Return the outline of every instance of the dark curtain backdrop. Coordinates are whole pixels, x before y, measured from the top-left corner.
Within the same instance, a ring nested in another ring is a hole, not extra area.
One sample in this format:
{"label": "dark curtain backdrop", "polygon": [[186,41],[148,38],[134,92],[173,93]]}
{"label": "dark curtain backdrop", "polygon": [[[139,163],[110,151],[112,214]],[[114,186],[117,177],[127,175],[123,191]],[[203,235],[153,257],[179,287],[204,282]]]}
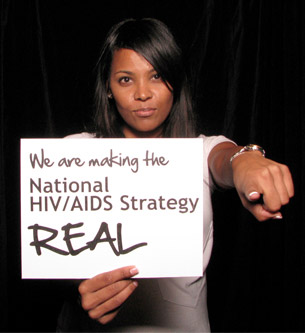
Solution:
{"label": "dark curtain backdrop", "polygon": [[293,0],[225,0],[179,1],[128,2],[33,0],[1,0],[1,105],[0,184],[1,202],[0,239],[0,331],[55,331],[56,318],[66,291],[58,281],[42,280],[21,280],[20,264],[19,153],[19,140],[23,137],[61,137],[70,133],[82,131],[91,120],[94,79],[93,70],[103,38],[112,24],[126,17],[156,17],[168,24],[176,36],[185,53],[185,58],[195,96],[199,129],[206,134],[224,134],[241,144],[258,143],[266,149],[267,156],[289,165],[295,182],[296,194],[290,205],[283,209],[284,221],[258,223],[241,206],[234,190],[215,193],[213,197],[215,218],[215,244],[208,272],[208,299],[212,331],[305,331],[305,276],[304,183],[305,39],[305,2]]}

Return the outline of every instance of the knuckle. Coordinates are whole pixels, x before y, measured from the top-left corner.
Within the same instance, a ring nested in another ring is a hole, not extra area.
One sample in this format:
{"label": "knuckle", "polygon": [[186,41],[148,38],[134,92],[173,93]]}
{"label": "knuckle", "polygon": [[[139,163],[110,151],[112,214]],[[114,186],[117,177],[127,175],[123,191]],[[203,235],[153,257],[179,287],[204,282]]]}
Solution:
{"label": "knuckle", "polygon": [[124,298],[121,294],[117,294],[119,295],[114,296],[112,300],[112,304],[114,309],[122,305],[122,304],[125,300],[125,296]]}
{"label": "knuckle", "polygon": [[82,295],[86,294],[88,290],[86,281],[82,282],[78,287],[78,290],[81,295]]}
{"label": "knuckle", "polygon": [[280,210],[282,206],[282,203],[277,203],[279,204],[276,204],[273,211],[276,212]]}
{"label": "knuckle", "polygon": [[287,205],[290,201],[291,198],[288,191],[285,188],[281,194],[280,192],[280,206],[282,206]]}
{"label": "knuckle", "polygon": [[109,304],[103,304],[99,306],[98,306],[93,309],[89,311],[88,312],[89,317],[92,319],[99,320],[104,317],[107,317],[109,312],[110,313],[113,309],[112,306]]}
{"label": "knuckle", "polygon": [[105,285],[107,286],[112,284],[113,282],[113,277],[111,273],[105,273],[104,275],[103,273],[102,280],[104,284]]}
{"label": "knuckle", "polygon": [[277,179],[282,176],[282,171],[280,165],[276,164],[272,164],[264,167],[260,169],[257,175],[262,181],[266,182],[271,180],[272,179]]}
{"label": "knuckle", "polygon": [[270,172],[273,174],[279,175],[282,174],[281,167],[279,164],[272,164],[270,167]]}
{"label": "knuckle", "polygon": [[99,323],[101,323],[103,325],[107,324],[112,320],[114,319],[118,312],[119,311],[116,311],[110,314],[106,314],[108,315],[103,316],[98,319]]}
{"label": "knuckle", "polygon": [[290,174],[290,171],[288,166],[284,164],[281,164],[281,167],[284,173],[286,173]]}
{"label": "knuckle", "polygon": [[124,289],[124,284],[123,282],[125,281],[119,281],[121,282],[113,283],[108,286],[110,293],[114,295],[118,293],[122,290],[123,287]]}
{"label": "knuckle", "polygon": [[99,318],[99,316],[97,312],[92,310],[93,311],[88,311],[88,315],[90,318],[95,320]]}
{"label": "knuckle", "polygon": [[281,202],[279,197],[277,200],[269,201],[270,202],[265,202],[265,204],[267,211],[271,212],[269,213],[274,213],[281,209]]}
{"label": "knuckle", "polygon": [[120,270],[120,280],[124,280],[124,279],[128,278],[128,276],[125,271],[126,270],[122,270],[121,272]]}
{"label": "knuckle", "polygon": [[270,176],[271,173],[269,168],[267,167],[265,167],[261,169],[260,172],[260,176],[263,180],[267,180]]}
{"label": "knuckle", "polygon": [[262,222],[263,220],[263,219],[260,215],[254,214],[253,214],[257,221]]}
{"label": "knuckle", "polygon": [[119,271],[120,279],[121,280],[123,280],[130,277],[130,276],[127,271],[126,269],[122,269]]}
{"label": "knuckle", "polygon": [[89,311],[92,307],[92,303],[88,299],[87,297],[82,297],[81,304],[83,308],[85,311]]}
{"label": "knuckle", "polygon": [[100,324],[105,325],[111,321],[111,318],[107,317],[100,317],[102,318],[98,318],[100,319],[98,320]]}

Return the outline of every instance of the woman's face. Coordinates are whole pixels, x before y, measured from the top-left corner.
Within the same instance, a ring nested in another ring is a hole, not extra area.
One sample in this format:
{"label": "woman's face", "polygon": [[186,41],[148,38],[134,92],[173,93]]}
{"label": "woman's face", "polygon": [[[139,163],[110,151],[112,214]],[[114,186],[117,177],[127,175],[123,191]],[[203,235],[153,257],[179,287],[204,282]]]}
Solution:
{"label": "woman's face", "polygon": [[160,136],[162,131],[162,127],[171,110],[173,103],[173,94],[149,62],[144,57],[132,50],[128,49],[120,49],[114,52],[111,69],[109,87],[116,104],[117,109],[124,121],[123,132],[126,138],[141,138],[146,137],[151,138]]}

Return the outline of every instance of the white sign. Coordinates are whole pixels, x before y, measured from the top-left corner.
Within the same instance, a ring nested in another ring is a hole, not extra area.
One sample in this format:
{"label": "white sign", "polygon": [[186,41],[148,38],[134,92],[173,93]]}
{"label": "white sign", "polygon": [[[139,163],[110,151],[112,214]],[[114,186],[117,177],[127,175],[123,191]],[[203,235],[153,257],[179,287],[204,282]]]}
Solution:
{"label": "white sign", "polygon": [[22,278],[89,278],[103,272],[128,265],[136,265],[141,273],[136,277],[161,277],[202,276],[203,238],[203,147],[202,138],[191,139],[21,139],[21,221],[22,243]]}

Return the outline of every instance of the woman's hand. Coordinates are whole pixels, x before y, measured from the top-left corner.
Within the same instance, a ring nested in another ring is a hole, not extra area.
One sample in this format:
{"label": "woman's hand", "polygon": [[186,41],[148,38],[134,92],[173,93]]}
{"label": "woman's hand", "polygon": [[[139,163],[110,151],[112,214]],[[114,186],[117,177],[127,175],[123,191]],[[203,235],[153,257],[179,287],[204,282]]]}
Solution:
{"label": "woman's hand", "polygon": [[288,204],[289,200],[294,194],[294,188],[292,178],[289,170],[287,166],[265,158],[258,152],[248,152],[239,156],[232,161],[233,179],[234,184],[244,207],[250,211],[255,216],[257,220],[262,221],[269,219],[281,219],[282,217],[280,210],[282,206]]}
{"label": "woman's hand", "polygon": [[133,266],[128,266],[104,273],[98,275],[90,279],[82,281],[79,287],[79,292],[81,296],[81,303],[84,310],[88,311],[88,315],[102,324],[105,324],[113,320],[119,311],[120,307],[133,292],[137,286],[137,282],[130,278],[138,274],[137,268]]}
{"label": "woman's hand", "polygon": [[275,218],[282,218],[280,211],[281,207],[287,204],[294,193],[293,181],[288,167],[263,157],[260,152],[256,151],[243,153],[233,159],[232,164],[230,164],[230,158],[241,148],[229,142],[217,144],[210,153],[208,160],[209,168],[214,180],[220,187],[225,188],[235,187],[238,193],[244,207],[250,211],[259,221]]}

